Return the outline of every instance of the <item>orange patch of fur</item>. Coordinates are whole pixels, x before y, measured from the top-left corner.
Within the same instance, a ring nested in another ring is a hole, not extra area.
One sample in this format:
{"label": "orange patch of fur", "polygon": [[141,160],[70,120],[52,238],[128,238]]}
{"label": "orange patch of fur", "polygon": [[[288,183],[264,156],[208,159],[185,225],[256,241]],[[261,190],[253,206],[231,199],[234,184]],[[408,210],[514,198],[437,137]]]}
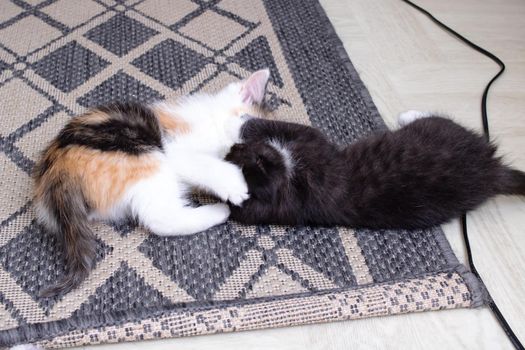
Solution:
{"label": "orange patch of fur", "polygon": [[162,128],[169,133],[174,134],[182,134],[190,132],[190,127],[188,123],[179,117],[159,108],[155,108],[154,112],[157,117]]}
{"label": "orange patch of fur", "polygon": [[74,146],[63,149],[51,145],[44,156],[53,163],[41,178],[37,179],[36,188],[36,194],[37,198],[41,197],[46,190],[48,184],[58,177],[65,176],[70,180],[80,183],[84,195],[91,207],[102,213],[107,213],[120,200],[127,189],[140,180],[148,177],[157,172],[161,162],[152,154],[147,154],[136,156],[126,154],[122,152],[104,152],[79,146]]}

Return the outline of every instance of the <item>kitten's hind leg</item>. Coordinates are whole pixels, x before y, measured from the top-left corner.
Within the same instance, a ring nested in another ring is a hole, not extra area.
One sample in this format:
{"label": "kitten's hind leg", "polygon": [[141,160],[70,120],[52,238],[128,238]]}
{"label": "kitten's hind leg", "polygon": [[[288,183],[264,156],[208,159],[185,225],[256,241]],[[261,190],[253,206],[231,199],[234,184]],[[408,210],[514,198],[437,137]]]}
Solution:
{"label": "kitten's hind leg", "polygon": [[414,110],[410,110],[403,112],[398,115],[398,122],[399,126],[403,127],[413,122],[418,119],[424,118],[432,116],[433,115],[429,112],[425,112]]}
{"label": "kitten's hind leg", "polygon": [[186,199],[187,192],[185,186],[178,182],[174,174],[166,167],[157,174],[136,184],[128,193],[128,199],[131,211],[141,224],[157,235],[165,236],[193,234],[225,222],[230,214],[229,207],[223,203],[191,207]]}
{"label": "kitten's hind leg", "polygon": [[151,232],[160,236],[188,235],[204,231],[214,226],[224,223],[228,218],[230,214],[229,207],[223,203],[212,204],[195,207],[181,207],[177,208],[173,207],[161,212],[156,212],[142,213],[140,220],[144,226],[148,228]]}

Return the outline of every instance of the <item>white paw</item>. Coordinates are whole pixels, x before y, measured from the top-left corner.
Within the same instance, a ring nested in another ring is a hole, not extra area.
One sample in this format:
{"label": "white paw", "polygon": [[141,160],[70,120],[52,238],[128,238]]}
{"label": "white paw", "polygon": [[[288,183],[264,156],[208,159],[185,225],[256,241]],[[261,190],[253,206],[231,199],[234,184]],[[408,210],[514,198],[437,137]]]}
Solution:
{"label": "white paw", "polygon": [[214,204],[206,205],[207,210],[209,213],[209,218],[213,223],[214,221],[214,225],[220,224],[226,222],[230,215],[230,210],[227,204],[221,203],[216,203],[218,204]]}
{"label": "white paw", "polygon": [[246,200],[249,199],[249,195],[247,186],[245,182],[242,183],[232,184],[228,187],[217,191],[218,196],[225,202],[228,201],[234,205],[239,206]]}
{"label": "white paw", "polygon": [[22,344],[10,348],[10,350],[41,350],[43,349],[39,347],[31,344]]}
{"label": "white paw", "polygon": [[228,173],[220,177],[222,182],[215,190],[217,194],[221,200],[230,202],[234,205],[239,206],[246,200],[249,198],[248,187],[245,180],[241,170],[236,166],[232,165],[231,169]]}
{"label": "white paw", "polygon": [[413,122],[418,119],[429,117],[432,115],[431,113],[414,110],[410,110],[403,112],[398,115],[398,124],[402,127],[407,125]]}
{"label": "white paw", "polygon": [[233,204],[237,206],[241,206],[243,202],[247,200],[250,197],[246,189],[246,192],[240,193],[229,197],[229,201]]}

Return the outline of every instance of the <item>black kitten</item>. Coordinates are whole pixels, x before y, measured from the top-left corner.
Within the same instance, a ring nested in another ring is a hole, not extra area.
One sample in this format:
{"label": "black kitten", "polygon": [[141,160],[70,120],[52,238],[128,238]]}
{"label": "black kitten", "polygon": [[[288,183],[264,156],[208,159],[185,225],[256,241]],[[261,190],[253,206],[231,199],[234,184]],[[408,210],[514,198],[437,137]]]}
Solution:
{"label": "black kitten", "polygon": [[445,118],[433,117],[419,119],[423,115],[410,112],[402,119],[407,125],[396,131],[384,131],[362,139],[343,149],[330,142],[319,130],[303,125],[258,119],[247,121],[242,132],[243,144],[235,144],[225,159],[242,167],[251,196],[241,207],[231,206],[231,217],[240,222],[250,224],[330,225],[376,228],[401,228],[410,229],[428,227],[443,223],[473,209],[492,196],[499,194],[525,195],[525,173],[505,166],[495,154],[496,148],[482,137]]}

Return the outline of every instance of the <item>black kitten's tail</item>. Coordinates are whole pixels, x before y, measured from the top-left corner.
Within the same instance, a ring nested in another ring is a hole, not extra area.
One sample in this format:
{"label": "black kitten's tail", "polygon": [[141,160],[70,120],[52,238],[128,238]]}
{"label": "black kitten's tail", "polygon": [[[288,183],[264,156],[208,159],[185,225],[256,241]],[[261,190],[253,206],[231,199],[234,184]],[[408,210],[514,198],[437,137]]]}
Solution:
{"label": "black kitten's tail", "polygon": [[97,244],[96,237],[88,225],[88,208],[83,196],[82,191],[77,186],[73,185],[66,180],[47,187],[47,191],[43,197],[49,213],[59,228],[59,234],[63,241],[66,265],[66,275],[59,280],[55,285],[45,289],[40,292],[40,297],[49,297],[69,292],[76,287],[84,280],[95,265],[96,257],[96,248]]}
{"label": "black kitten's tail", "polygon": [[510,168],[506,168],[503,179],[501,185],[500,192],[501,194],[516,195],[520,195],[525,196],[525,172],[518,170]]}

